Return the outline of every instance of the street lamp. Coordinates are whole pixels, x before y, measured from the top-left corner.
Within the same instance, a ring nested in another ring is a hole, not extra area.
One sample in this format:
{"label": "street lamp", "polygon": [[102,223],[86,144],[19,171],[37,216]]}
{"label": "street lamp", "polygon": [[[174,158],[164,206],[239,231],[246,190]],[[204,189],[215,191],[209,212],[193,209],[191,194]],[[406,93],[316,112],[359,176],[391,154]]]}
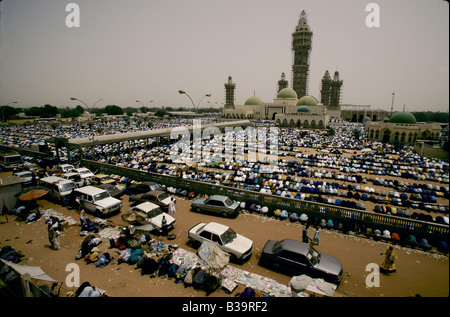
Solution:
{"label": "street lamp", "polygon": [[197,109],[199,106],[202,100],[206,97],[211,97],[211,94],[207,94],[201,98],[196,108],[196,106],[195,106],[194,102],[190,96],[183,90],[178,90],[179,94],[186,94],[184,95],[188,96],[192,103],[194,108],[194,112],[197,112]]}
{"label": "street lamp", "polygon": [[73,97],[71,97],[70,100],[76,100],[81,102],[85,105],[88,110],[89,110],[89,106],[83,101],[77,98]]}
{"label": "street lamp", "polygon": [[[89,106],[83,101],[77,98],[73,97],[71,97],[70,100],[75,100],[79,101],[83,103],[87,109],[88,110],[90,110]],[[102,98],[98,100],[93,104],[92,109],[93,109],[98,102],[104,99]]]}

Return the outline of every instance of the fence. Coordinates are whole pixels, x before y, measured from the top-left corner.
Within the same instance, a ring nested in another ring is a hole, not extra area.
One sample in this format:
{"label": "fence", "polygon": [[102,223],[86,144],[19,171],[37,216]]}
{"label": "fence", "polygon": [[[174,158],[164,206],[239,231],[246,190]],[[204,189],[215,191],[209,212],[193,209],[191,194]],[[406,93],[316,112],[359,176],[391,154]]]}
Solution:
{"label": "fence", "polygon": [[418,239],[425,238],[431,243],[436,243],[440,241],[448,241],[449,227],[445,225],[389,215],[376,213],[343,207],[279,196],[220,185],[149,172],[131,168],[117,166],[88,160],[83,160],[83,165],[90,168],[106,174],[115,174],[125,176],[137,181],[151,181],[163,184],[169,187],[180,188],[197,193],[201,193],[210,195],[217,194],[228,196],[237,201],[254,203],[261,206],[266,206],[271,210],[279,209],[291,212],[295,212],[300,216],[303,212],[307,215],[309,219],[329,219],[340,222],[345,226],[354,228],[356,226],[382,230],[387,230],[398,233],[402,238],[412,234]]}

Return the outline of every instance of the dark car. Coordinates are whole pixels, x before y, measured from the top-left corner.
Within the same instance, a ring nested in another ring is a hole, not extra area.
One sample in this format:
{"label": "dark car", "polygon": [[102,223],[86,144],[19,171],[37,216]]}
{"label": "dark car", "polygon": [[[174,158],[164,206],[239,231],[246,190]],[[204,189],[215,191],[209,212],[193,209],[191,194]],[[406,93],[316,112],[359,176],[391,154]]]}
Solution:
{"label": "dark car", "polygon": [[138,184],[137,183],[127,186],[126,193],[129,195],[133,195],[145,193],[150,192],[148,191],[159,190],[163,191],[166,189],[160,185],[154,182],[146,181],[143,182]]}
{"label": "dark car", "polygon": [[191,209],[197,212],[203,212],[217,214],[224,216],[222,217],[234,216],[238,216],[240,209],[240,203],[229,198],[229,197],[221,195],[213,195],[208,198],[198,198],[193,201],[191,205]]}
{"label": "dark car", "polygon": [[322,278],[326,281],[338,285],[343,277],[343,269],[339,259],[324,253],[318,251],[308,244],[298,241],[290,239],[285,239],[280,241],[270,240],[264,245],[259,264],[266,267],[271,267],[284,272],[292,276],[296,276],[304,274],[314,278]]}
{"label": "dark car", "polygon": [[95,187],[97,187],[103,189],[104,189],[113,197],[119,199],[124,193],[124,191],[119,189],[115,185],[111,184],[101,184]]}
{"label": "dark car", "polygon": [[129,200],[134,203],[152,202],[153,203],[159,206],[164,210],[167,210],[171,201],[173,198],[167,193],[163,191],[159,190],[154,190],[143,194],[139,194],[132,196],[130,196]]}

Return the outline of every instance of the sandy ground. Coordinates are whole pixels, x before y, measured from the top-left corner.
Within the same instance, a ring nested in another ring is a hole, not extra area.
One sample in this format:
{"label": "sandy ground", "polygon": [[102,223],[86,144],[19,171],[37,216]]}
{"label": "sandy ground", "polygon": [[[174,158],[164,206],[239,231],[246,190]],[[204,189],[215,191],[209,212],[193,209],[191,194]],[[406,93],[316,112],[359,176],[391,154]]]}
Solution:
{"label": "sandy ground", "polygon": [[[65,230],[60,237],[61,249],[57,251],[51,249],[47,236],[46,226],[42,220],[29,224],[15,221],[15,216],[9,216],[7,223],[5,216],[0,217],[0,247],[9,245],[23,252],[25,256],[22,264],[39,265],[49,276],[64,282],[67,276],[66,267],[70,262],[79,264],[81,282],[88,281],[93,285],[106,291],[110,297],[205,297],[205,292],[195,290],[191,287],[186,288],[181,284],[175,284],[173,280],[143,276],[131,265],[125,263],[117,264],[117,253],[114,260],[104,268],[96,268],[94,264],[87,264],[82,260],[75,261],[75,256],[81,245],[80,226],[74,225]],[[380,287],[366,287],[366,278],[370,271],[366,271],[366,266],[370,263],[381,263],[384,257],[380,255],[387,247],[387,243],[350,235],[345,235],[337,231],[320,230],[320,244],[316,249],[339,258],[344,268],[344,277],[334,296],[383,297],[410,297],[418,294],[425,297],[449,297],[449,263],[448,256],[395,246],[398,259],[396,263],[397,272],[388,275],[380,274]],[[165,238],[152,237],[169,244],[178,244],[179,247],[195,252],[188,244],[187,231],[198,222],[207,222],[214,221],[229,225],[237,232],[246,236],[254,241],[255,249],[251,259],[243,264],[230,264],[241,268],[274,279],[280,283],[287,285],[292,277],[277,273],[259,266],[258,261],[262,248],[268,239],[278,240],[288,238],[300,240],[303,227],[300,223],[292,223],[254,214],[240,214],[236,219],[231,219],[189,212],[190,201],[182,198],[177,198],[175,217],[177,221],[175,229],[176,239],[170,241]],[[73,209],[69,209],[45,200],[39,200],[40,209],[52,208],[79,221],[78,213]],[[229,294],[222,290],[217,291],[209,297],[233,297],[245,287],[241,286]],[[99,247],[100,251],[114,253],[114,249],[109,249],[109,243],[105,240]],[[112,225],[124,225],[119,214],[109,219]],[[129,209],[128,195],[121,198],[124,203],[123,212]],[[61,296],[76,289],[62,285]],[[314,229],[310,228],[309,235],[312,238]]]}

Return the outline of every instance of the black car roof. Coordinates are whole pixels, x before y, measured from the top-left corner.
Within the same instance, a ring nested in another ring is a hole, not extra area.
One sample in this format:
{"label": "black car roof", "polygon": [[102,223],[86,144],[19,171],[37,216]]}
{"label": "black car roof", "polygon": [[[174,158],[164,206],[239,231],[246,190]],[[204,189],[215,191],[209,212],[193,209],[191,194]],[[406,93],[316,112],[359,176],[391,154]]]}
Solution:
{"label": "black car roof", "polygon": [[306,255],[310,249],[310,248],[309,244],[301,242],[296,240],[290,239],[285,239],[281,241],[280,240],[280,245],[283,250],[289,251]]}

